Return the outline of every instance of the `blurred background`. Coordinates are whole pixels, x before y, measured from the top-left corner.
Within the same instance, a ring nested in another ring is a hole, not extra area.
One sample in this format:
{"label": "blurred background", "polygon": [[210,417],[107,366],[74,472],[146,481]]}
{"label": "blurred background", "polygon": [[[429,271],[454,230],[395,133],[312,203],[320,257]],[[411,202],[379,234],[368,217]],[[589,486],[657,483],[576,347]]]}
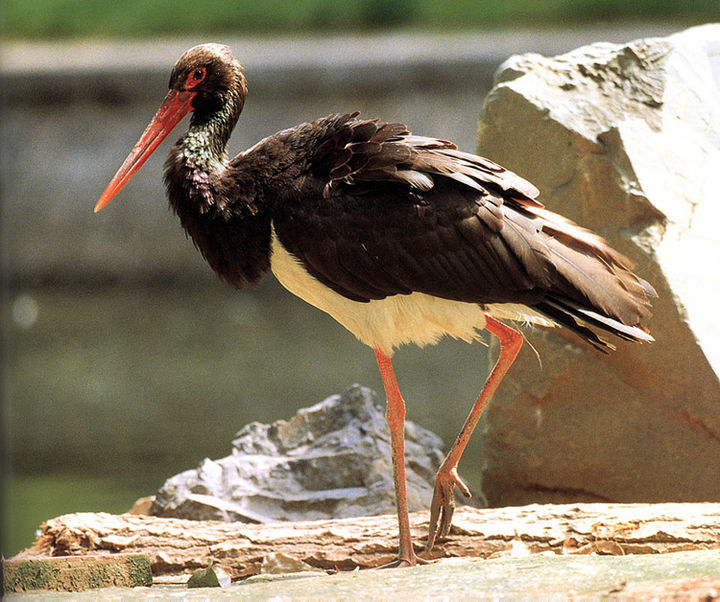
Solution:
{"label": "blurred background", "polygon": [[[245,65],[251,93],[230,147],[231,156],[280,129],[332,112],[353,112],[406,122],[413,132],[454,140],[462,150],[474,151],[476,122],[495,69],[512,53],[556,54],[593,41],[625,42],[642,36],[661,35],[720,18],[718,0],[514,0],[392,0],[279,0],[245,1],[135,0],[112,4],[102,0],[5,0],[0,4],[2,103],[1,155],[2,413],[3,478],[2,551],[6,557],[31,544],[40,522],[59,514],[84,510],[123,512],[139,497],[154,493],[166,478],[210,458],[228,455],[233,434],[247,422],[283,419],[355,382],[383,390],[372,353],[328,317],[285,292],[270,276],[257,288],[237,292],[218,281],[183,234],[177,219],[168,211],[162,181],[162,162],[177,135],[172,135],[121,194],[101,214],[93,215],[93,205],[165,96],[169,71],[182,50],[207,40],[228,43]],[[488,371],[485,347],[446,341],[429,350],[401,349],[396,353],[396,367],[411,419],[452,442]],[[480,441],[476,435],[460,470],[474,488],[480,488]]]}

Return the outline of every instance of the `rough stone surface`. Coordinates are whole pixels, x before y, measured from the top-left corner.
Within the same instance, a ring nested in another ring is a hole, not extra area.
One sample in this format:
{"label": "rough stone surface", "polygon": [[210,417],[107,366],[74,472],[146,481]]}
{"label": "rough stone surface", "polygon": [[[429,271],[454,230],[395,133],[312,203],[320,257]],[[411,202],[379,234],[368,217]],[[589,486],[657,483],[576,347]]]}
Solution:
{"label": "rough stone surface", "polygon": [[[271,424],[250,423],[237,433],[231,456],[216,460],[205,459],[198,469],[187,471],[168,479],[156,496],[151,514],[164,517],[255,522],[313,520],[393,513],[395,509],[390,440],[383,407],[378,404],[377,395],[368,388],[353,386],[341,395],[335,395],[311,407],[301,410],[289,421],[281,420]],[[406,461],[410,510],[427,510],[431,501],[435,473],[444,457],[441,438],[409,421],[406,425]]]}
{"label": "rough stone surface", "polygon": [[639,40],[625,45],[597,43],[551,59],[532,54],[512,57],[497,72],[496,83],[483,108],[479,129],[478,151],[536,183],[547,206],[600,233],[636,263],[637,272],[652,283],[659,293],[650,327],[657,341],[650,346],[619,343],[617,352],[605,358],[562,331],[526,330],[526,336],[541,360],[527,346],[486,412],[484,490],[491,505],[579,501],[720,501],[720,325],[716,316],[720,292],[720,200],[717,183],[720,165],[720,25],[704,25],[665,38]]}

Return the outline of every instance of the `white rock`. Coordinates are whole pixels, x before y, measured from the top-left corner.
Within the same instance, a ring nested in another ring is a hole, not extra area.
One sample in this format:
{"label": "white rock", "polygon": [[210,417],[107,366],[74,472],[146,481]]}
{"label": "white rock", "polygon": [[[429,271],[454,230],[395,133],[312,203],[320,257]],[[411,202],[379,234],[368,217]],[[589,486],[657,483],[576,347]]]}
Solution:
{"label": "white rock", "polygon": [[530,332],[527,337],[540,353],[542,368],[532,352],[524,352],[488,409],[484,490],[492,504],[584,500],[650,501],[719,500],[720,490],[720,326],[717,315],[720,290],[720,25],[705,25],[664,38],[640,40],[624,45],[597,43],[551,59],[532,54],[512,57],[499,70],[494,88],[484,106],[479,128],[478,152],[516,171],[539,187],[542,201],[549,207],[602,234],[637,264],[637,273],[651,282],[659,292],[649,326],[657,341],[652,345],[619,344],[619,352],[606,359],[571,337],[553,332]]}

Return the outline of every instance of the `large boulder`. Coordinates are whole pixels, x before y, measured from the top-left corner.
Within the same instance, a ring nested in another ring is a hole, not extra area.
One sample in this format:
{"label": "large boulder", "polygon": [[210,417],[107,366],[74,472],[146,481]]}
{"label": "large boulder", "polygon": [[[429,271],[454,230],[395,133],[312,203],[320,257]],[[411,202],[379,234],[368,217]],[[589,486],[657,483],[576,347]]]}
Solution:
{"label": "large boulder", "polygon": [[[167,480],[155,497],[150,514],[166,517],[254,522],[313,520],[394,513],[395,503],[390,437],[383,406],[378,403],[377,395],[369,389],[355,385],[343,393],[301,410],[290,421],[280,420],[272,424],[250,423],[241,429],[233,442],[231,455],[217,460],[205,459],[198,468],[186,471]],[[408,421],[406,425],[406,463],[410,510],[429,509],[434,485],[434,476],[443,458],[442,441],[438,436]]]}
{"label": "large boulder", "polygon": [[483,109],[479,127],[478,152],[516,171],[537,185],[546,206],[600,233],[636,263],[636,272],[653,284],[659,294],[649,326],[656,342],[647,346],[619,342],[617,352],[606,357],[559,329],[526,330],[528,344],[486,412],[484,491],[492,506],[539,502],[598,501],[650,502],[720,500],[720,322],[717,317],[720,291],[720,25],[706,25],[660,39],[643,39],[624,45],[597,43],[550,59],[532,54],[512,57],[500,69]]}

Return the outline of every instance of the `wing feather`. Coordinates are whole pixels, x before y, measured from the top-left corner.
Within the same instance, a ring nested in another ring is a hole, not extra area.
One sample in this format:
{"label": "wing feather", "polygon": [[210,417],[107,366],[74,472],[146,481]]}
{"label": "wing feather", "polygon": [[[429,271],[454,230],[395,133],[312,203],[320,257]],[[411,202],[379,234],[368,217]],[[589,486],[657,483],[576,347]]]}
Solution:
{"label": "wing feather", "polygon": [[285,247],[302,262],[312,275],[344,296],[360,302],[417,291],[449,299],[485,304],[518,303],[532,306],[555,321],[570,328],[597,347],[609,346],[587,327],[599,327],[625,338],[642,339],[638,324],[650,315],[648,297],[655,293],[651,286],[631,272],[632,264],[597,235],[549,211],[537,201],[538,191],[531,183],[487,159],[460,151],[448,141],[409,134],[404,124],[357,119],[356,115],[329,116],[311,150],[305,149],[308,159],[303,187],[283,192],[275,212],[275,231]]}

